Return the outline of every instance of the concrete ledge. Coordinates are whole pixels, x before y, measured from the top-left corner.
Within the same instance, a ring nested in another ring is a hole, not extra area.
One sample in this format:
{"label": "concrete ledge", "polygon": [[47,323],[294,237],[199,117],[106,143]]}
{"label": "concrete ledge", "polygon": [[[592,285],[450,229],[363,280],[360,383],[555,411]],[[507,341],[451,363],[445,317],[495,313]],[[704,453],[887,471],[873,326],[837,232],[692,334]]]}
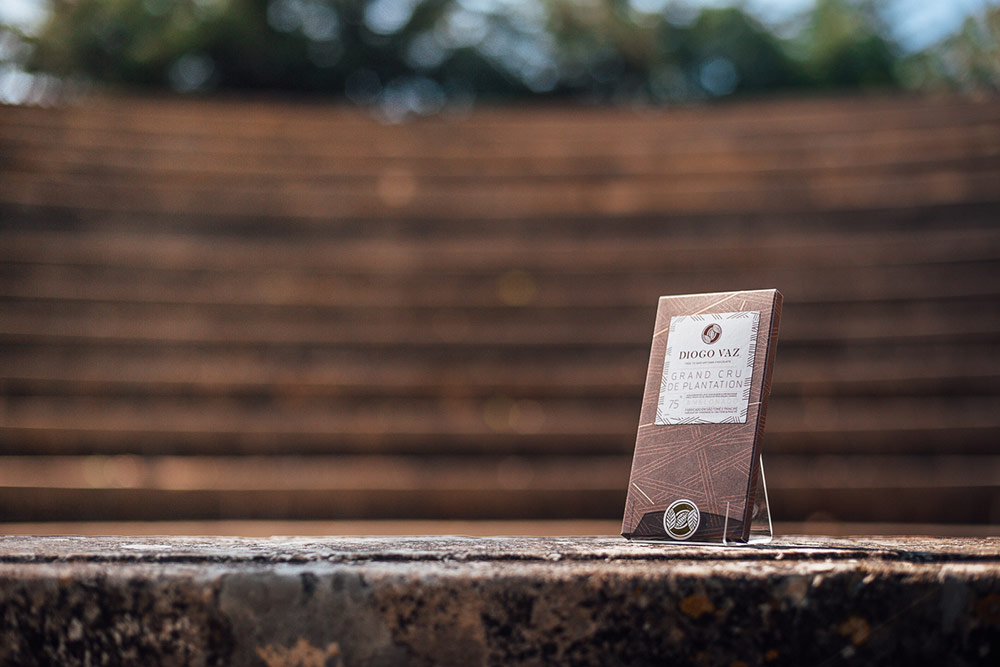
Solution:
{"label": "concrete ledge", "polygon": [[661,664],[748,665],[857,664],[992,664],[1000,653],[1000,539],[850,539],[783,538],[765,547],[723,548],[628,543],[618,538],[154,538],[0,537],[0,664],[354,665]]}

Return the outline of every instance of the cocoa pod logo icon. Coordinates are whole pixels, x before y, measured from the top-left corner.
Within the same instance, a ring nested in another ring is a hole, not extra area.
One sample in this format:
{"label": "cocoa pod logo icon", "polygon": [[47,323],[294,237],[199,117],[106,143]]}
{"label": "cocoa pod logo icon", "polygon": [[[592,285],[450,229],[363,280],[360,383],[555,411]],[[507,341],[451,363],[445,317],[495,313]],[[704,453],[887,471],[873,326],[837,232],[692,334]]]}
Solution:
{"label": "cocoa pod logo icon", "polygon": [[677,540],[686,540],[696,532],[700,524],[700,512],[694,502],[686,499],[681,499],[672,503],[664,512],[663,521],[664,528],[667,534]]}

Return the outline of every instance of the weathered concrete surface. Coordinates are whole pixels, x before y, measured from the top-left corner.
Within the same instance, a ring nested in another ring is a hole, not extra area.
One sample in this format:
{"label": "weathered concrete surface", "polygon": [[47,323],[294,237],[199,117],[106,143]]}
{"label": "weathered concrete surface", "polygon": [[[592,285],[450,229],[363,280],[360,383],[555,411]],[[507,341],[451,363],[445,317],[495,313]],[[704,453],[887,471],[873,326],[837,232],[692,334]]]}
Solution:
{"label": "weathered concrete surface", "polygon": [[1000,654],[1000,539],[846,539],[782,538],[767,546],[740,549],[629,543],[615,538],[228,538],[58,538],[0,537],[0,664],[352,665],[675,664],[740,665],[869,664],[995,664]]}

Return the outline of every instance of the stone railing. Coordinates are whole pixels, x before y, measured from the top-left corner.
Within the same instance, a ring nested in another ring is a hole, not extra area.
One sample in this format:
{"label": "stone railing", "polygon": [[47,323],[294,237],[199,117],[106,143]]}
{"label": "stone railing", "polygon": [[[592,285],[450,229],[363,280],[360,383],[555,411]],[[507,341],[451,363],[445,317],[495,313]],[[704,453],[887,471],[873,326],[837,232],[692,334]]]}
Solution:
{"label": "stone railing", "polygon": [[849,539],[783,537],[766,546],[730,548],[629,543],[617,538],[169,538],[0,537],[1,664],[354,665],[675,664],[738,665],[917,664],[993,664],[1000,652],[1000,539],[863,538]]}

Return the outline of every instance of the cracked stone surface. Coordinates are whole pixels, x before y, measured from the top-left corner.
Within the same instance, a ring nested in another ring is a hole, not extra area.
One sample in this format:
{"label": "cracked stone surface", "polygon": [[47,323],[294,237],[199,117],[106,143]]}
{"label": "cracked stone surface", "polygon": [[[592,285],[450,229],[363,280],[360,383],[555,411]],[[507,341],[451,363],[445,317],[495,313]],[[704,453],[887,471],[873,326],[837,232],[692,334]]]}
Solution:
{"label": "cracked stone surface", "polygon": [[1000,539],[866,538],[862,539],[782,538],[764,546],[734,547],[630,543],[618,538],[469,538],[446,536],[399,538],[164,538],[0,537],[0,665],[149,665],[634,665],[659,664],[752,665],[850,664],[995,664],[1000,653]]}

